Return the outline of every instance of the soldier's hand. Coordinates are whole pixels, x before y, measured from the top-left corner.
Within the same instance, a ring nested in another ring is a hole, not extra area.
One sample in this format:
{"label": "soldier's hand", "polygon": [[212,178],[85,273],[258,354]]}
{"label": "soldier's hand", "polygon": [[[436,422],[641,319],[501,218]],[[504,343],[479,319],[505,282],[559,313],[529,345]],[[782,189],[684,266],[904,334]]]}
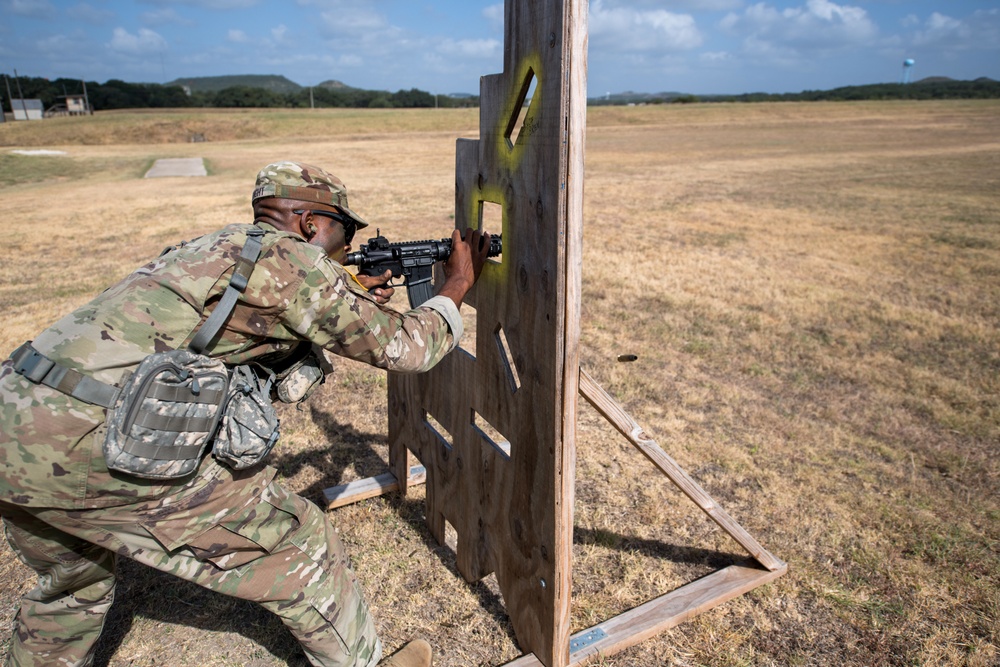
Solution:
{"label": "soldier's hand", "polygon": [[392,278],[392,270],[388,270],[379,276],[370,276],[363,274],[358,274],[357,278],[359,282],[375,299],[379,304],[386,304],[391,298],[394,293],[394,288],[387,284]]}
{"label": "soldier's hand", "polygon": [[467,230],[463,239],[457,229],[452,232],[452,252],[444,266],[446,281],[439,294],[452,298],[456,305],[460,305],[466,293],[478,279],[488,256],[491,235],[482,233],[478,230]]}
{"label": "soldier's hand", "polygon": [[490,244],[490,235],[476,230],[466,230],[464,238],[460,235],[459,229],[452,232],[452,252],[444,267],[446,277],[464,278],[470,287],[479,277],[487,258]]}

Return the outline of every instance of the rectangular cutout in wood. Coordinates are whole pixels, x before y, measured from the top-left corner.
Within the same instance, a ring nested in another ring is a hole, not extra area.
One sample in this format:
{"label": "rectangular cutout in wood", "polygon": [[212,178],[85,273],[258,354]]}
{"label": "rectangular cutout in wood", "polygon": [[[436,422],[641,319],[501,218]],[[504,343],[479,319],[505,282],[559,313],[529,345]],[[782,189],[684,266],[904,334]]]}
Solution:
{"label": "rectangular cutout in wood", "polygon": [[[479,201],[479,214],[478,229],[482,231],[488,232],[492,235],[503,234],[504,230],[503,221],[503,208],[500,204],[488,201]],[[503,253],[487,260],[496,263],[502,263]]]}
{"label": "rectangular cutout in wood", "polygon": [[472,411],[472,426],[482,437],[485,442],[492,447],[509,460],[510,458],[510,441],[504,436],[492,425],[481,416],[474,408]]}
{"label": "rectangular cutout in wood", "polygon": [[466,300],[462,304],[460,309],[464,330],[464,334],[461,339],[459,348],[452,353],[461,353],[466,354],[474,359],[477,355],[477,332],[478,324],[477,309]]}

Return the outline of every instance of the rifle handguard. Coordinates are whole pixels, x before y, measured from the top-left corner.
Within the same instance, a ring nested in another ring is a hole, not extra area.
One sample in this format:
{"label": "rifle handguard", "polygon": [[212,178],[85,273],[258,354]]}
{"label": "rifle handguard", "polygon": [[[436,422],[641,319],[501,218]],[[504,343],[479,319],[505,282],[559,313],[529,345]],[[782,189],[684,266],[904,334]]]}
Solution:
{"label": "rifle handguard", "polygon": [[[431,240],[390,243],[386,237],[379,235],[371,239],[357,252],[348,254],[343,264],[347,266],[357,266],[360,273],[370,276],[378,276],[391,269],[393,278],[403,277],[407,289],[411,308],[417,307],[433,295],[433,289],[431,283],[433,263],[446,260],[451,256],[452,242],[450,238],[435,241]],[[500,234],[492,235],[488,256],[495,257],[502,253],[502,240]],[[368,292],[373,292],[378,287],[372,287]]]}

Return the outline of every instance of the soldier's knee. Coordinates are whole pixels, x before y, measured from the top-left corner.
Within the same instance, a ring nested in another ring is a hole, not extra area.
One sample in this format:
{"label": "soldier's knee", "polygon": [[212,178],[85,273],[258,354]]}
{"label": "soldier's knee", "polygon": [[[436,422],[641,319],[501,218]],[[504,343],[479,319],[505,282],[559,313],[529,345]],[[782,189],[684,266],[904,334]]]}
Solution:
{"label": "soldier's knee", "polygon": [[82,554],[80,558],[67,558],[49,564],[42,568],[35,568],[39,575],[36,589],[28,596],[37,599],[56,597],[70,593],[82,601],[98,602],[112,593],[116,583],[116,567],[114,554],[100,547],[95,547],[90,553]]}

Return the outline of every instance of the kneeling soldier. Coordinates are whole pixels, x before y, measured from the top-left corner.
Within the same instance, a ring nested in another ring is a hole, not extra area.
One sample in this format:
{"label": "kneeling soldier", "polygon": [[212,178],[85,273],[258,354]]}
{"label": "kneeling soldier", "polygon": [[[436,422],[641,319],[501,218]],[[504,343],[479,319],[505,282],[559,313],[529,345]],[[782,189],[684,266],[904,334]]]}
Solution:
{"label": "kneeling soldier", "polygon": [[[200,362],[252,367],[285,400],[296,401],[309,392],[300,371],[316,348],[397,372],[423,372],[436,364],[457,345],[463,329],[458,307],[480,274],[489,246],[488,235],[453,233],[453,248],[438,295],[403,315],[384,305],[392,294],[383,277],[354,277],[341,266],[355,232],[368,224],[349,208],[344,183],[321,169],[296,162],[278,162],[260,170],[253,195],[253,224],[236,224],[170,249],[21,346],[0,370],[0,507],[9,543],[22,561],[38,572],[38,584],[21,600],[8,665],[89,665],[115,590],[115,560],[121,555],[224,594],[255,601],[277,614],[300,642],[311,664],[322,666],[375,666],[383,652],[371,617],[338,535],[321,509],[275,482],[276,471],[263,460],[277,433],[250,455],[220,456],[211,435],[230,429],[240,449],[239,421],[221,395],[186,369],[153,369],[138,399],[123,398],[130,375],[147,358],[184,351]],[[383,663],[395,667],[430,664],[430,646],[417,640]],[[238,382],[233,380],[227,391],[231,401]],[[162,408],[147,409],[157,399]]]}

